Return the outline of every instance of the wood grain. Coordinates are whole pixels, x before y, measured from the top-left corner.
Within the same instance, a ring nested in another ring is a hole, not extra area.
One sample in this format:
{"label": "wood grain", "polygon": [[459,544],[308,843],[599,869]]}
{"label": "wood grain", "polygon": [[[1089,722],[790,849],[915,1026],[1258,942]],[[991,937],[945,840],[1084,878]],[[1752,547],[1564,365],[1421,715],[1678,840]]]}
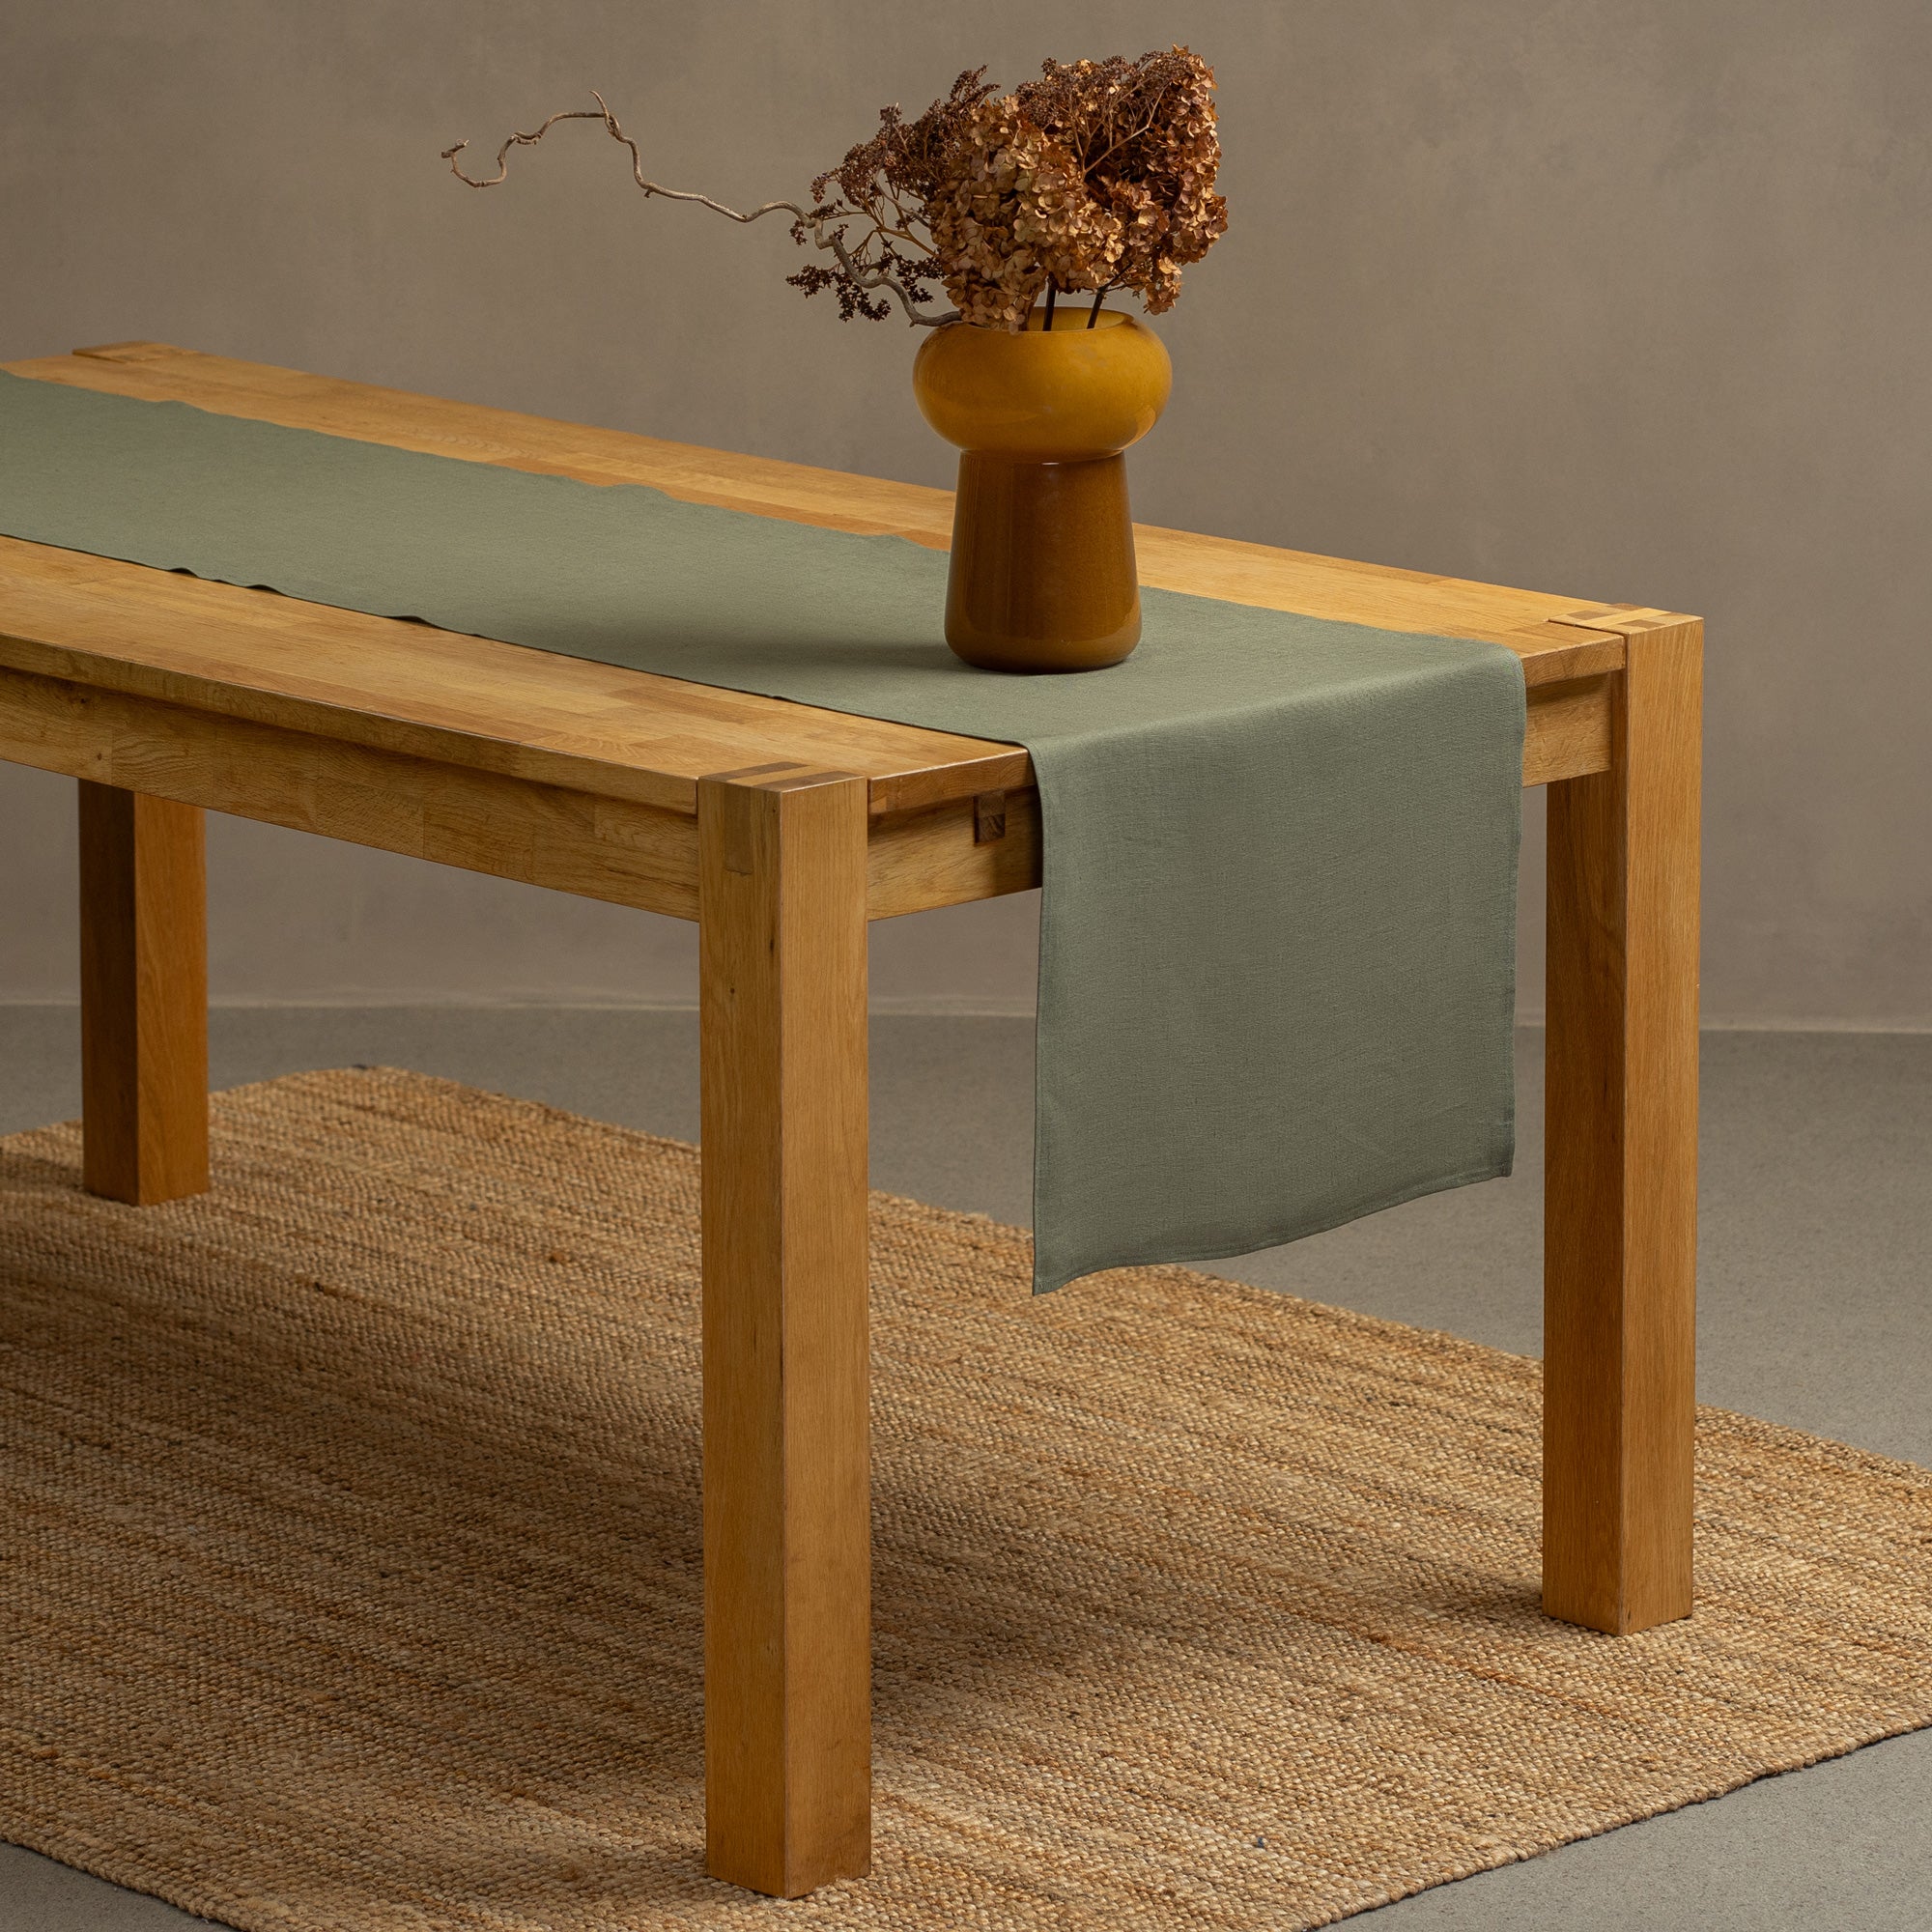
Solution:
{"label": "wood grain", "polygon": [[1024,750],[633,670],[0,537],[0,666],[351,742],[693,812],[697,778],[784,752],[802,762],[839,762],[871,778],[874,810],[900,810],[1033,780]]}
{"label": "wood grain", "polygon": [[696,817],[633,801],[588,794],[154,701],[0,669],[0,758],[339,839],[687,919],[697,917]]}
{"label": "wood grain", "polygon": [[1005,795],[1004,829],[999,838],[979,839],[977,800],[960,800],[918,813],[898,814],[874,820],[868,861],[870,917],[877,920],[941,905],[957,904],[1035,888],[1040,885],[1042,849],[1038,794],[1032,789]]}
{"label": "wood grain", "polygon": [[1523,785],[1528,787],[1608,770],[1611,756],[1614,673],[1602,673],[1569,682],[1532,686],[1526,691],[1526,725],[1523,750]]}
{"label": "wood grain", "polygon": [[[689,812],[508,777],[0,668],[0,759],[410,856],[689,920],[698,914],[696,804]],[[1008,838],[978,844],[974,800],[870,819],[870,918],[883,918],[1037,887],[1040,856],[1037,796],[1031,790],[1013,796]]]}
{"label": "wood grain", "polygon": [[202,813],[192,808],[85,781],[79,786],[79,840],[83,1129],[83,1181],[88,1192],[135,1205],[156,1204],[205,1191],[209,1183],[205,869]]}
{"label": "wood grain", "polygon": [[1548,804],[1546,1241],[1545,1606],[1551,1615],[1620,1634],[1691,1613],[1696,1181],[1701,625],[1664,612],[1594,612],[1588,621],[1625,624],[1629,662],[1613,683],[1611,769],[1550,786]]}
{"label": "wood grain", "polygon": [[715,1878],[790,1897],[868,1869],[870,1790],[866,860],[867,805],[862,777],[771,768],[705,781],[698,792],[700,950],[707,1867]]}

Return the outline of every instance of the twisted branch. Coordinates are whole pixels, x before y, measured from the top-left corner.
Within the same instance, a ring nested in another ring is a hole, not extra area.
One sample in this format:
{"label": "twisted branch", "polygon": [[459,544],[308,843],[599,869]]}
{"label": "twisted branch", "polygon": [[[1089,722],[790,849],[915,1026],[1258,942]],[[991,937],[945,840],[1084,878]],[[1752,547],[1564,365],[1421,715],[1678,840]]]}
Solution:
{"label": "twisted branch", "polygon": [[931,254],[931,247],[862,212],[836,204],[808,209],[786,200],[772,201],[747,212],[738,212],[700,192],[671,189],[645,177],[638,145],[624,130],[599,91],[592,89],[596,110],[562,110],[552,115],[532,132],[513,131],[497,150],[495,175],[474,178],[464,171],[458,158],[470,145],[466,139],[440,153],[457,179],[471,188],[495,187],[507,179],[509,154],[517,147],[534,145],[558,122],[582,119],[601,121],[610,136],[630,151],[635,182],[644,194],[701,206],[744,226],[780,211],[793,215],[793,235],[835,256],[845,278],[860,291],[883,290],[896,299],[913,325],[939,326],[958,319],[956,310],[935,315],[920,309],[886,265],[862,263],[845,242],[846,227],[855,219],[869,221],[874,232],[860,243],[860,252],[877,235],[908,241]]}

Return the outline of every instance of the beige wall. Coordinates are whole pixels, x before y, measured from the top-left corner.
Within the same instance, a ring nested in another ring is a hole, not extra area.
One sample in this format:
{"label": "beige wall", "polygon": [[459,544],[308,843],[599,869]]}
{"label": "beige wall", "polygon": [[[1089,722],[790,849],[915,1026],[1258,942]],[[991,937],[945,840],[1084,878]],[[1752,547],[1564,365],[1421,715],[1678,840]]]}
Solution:
{"label": "beige wall", "polygon": [[[477,196],[440,173],[436,149],[464,134],[483,145],[602,84],[665,178],[742,201],[796,190],[896,97],[917,108],[970,61],[1015,80],[1038,59],[1188,41],[1219,67],[1233,229],[1163,327],[1179,374],[1170,416],[1135,458],[1136,508],[1148,520],[1709,616],[1706,1012],[1738,1023],[1932,1024],[1932,386],[1925,360],[1932,303],[1932,11],[1923,0],[1246,0],[918,7],[879,0],[716,0],[704,9],[634,0],[335,0],[326,7],[243,0],[0,0],[0,357],[137,335],[681,438],[938,483],[949,463],[909,404],[907,331],[848,326],[781,286],[794,253],[777,226],[748,232],[639,196],[595,130],[571,128],[523,163],[514,188]],[[690,935],[666,923],[253,827],[216,826],[215,990],[237,998],[677,998],[690,992]],[[71,802],[61,782],[0,771],[0,999],[71,992]],[[1032,984],[1028,901],[911,921],[878,937],[878,990],[893,1001],[1023,1003]]]}

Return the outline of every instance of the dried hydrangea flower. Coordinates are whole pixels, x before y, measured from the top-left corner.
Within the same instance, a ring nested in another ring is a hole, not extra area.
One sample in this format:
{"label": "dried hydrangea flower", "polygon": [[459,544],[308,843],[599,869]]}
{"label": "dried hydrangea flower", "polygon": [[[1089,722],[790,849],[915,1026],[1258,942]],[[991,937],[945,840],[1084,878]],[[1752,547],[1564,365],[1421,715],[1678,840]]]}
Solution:
{"label": "dried hydrangea flower", "polygon": [[1041,77],[1008,96],[980,100],[953,128],[953,142],[936,157],[939,179],[923,211],[939,274],[965,322],[1018,329],[1042,290],[1137,293],[1152,314],[1167,309],[1178,297],[1182,266],[1200,259],[1227,226],[1226,202],[1212,188],[1220,160],[1211,68],[1184,48],[1177,47],[1133,61],[1044,63]]}
{"label": "dried hydrangea flower", "polygon": [[1020,330],[1040,293],[1093,292],[1095,316],[1108,290],[1131,290],[1151,314],[1166,310],[1179,296],[1181,267],[1201,259],[1227,226],[1227,203],[1213,189],[1220,156],[1210,68],[1181,45],[1138,58],[1043,64],[1039,77],[1002,97],[974,69],[913,122],[895,106],[881,110],[879,129],[810,185],[810,206],[779,200],[741,213],[702,194],[668,188],[644,175],[639,149],[606,105],[554,114],[531,133],[514,133],[499,148],[494,177],[470,177],[458,161],[467,142],[443,151],[458,178],[478,188],[500,185],[513,148],[536,143],[560,120],[597,119],[631,155],[634,178],[645,194],[701,205],[740,224],[790,212],[794,241],[830,255],[787,278],[807,295],[833,292],[843,318],[886,319],[895,301],[913,323],[938,324],[956,317],[930,312],[931,281],[942,281],[965,323]]}

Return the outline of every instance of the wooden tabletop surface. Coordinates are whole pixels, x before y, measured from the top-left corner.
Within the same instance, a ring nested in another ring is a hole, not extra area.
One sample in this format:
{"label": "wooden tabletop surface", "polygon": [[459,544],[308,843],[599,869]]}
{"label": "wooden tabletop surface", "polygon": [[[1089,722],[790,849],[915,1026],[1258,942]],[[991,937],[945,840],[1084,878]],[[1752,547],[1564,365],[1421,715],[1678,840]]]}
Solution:
{"label": "wooden tabletop surface", "polygon": [[[874,812],[897,811],[1032,783],[1024,750],[599,664],[0,537],[0,664],[30,672],[689,812],[697,778],[783,759],[867,775]],[[950,542],[951,493],[455,403],[146,342],[116,344],[5,365],[13,375],[147,399],[175,399],[213,412],[596,483],[643,483],[678,497],[856,532],[894,532],[939,550]],[[1620,668],[1624,639],[1579,621],[1582,600],[1319,556],[1192,533],[1138,526],[1140,576],[1150,585],[1381,627],[1492,639],[1519,651],[1533,690]]]}

